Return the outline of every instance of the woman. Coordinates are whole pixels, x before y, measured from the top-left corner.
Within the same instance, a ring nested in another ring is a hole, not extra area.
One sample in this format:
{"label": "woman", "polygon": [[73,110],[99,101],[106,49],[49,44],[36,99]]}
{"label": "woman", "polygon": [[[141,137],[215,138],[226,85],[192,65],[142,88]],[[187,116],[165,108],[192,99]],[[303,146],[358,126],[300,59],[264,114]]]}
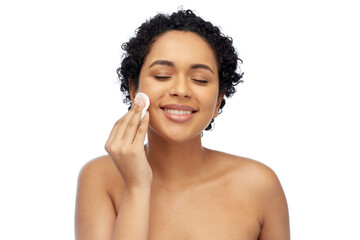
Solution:
{"label": "woman", "polygon": [[[116,122],[105,145],[108,155],[94,159],[84,166],[79,176],[76,210],[76,238],[80,240],[101,239],[152,239],[161,240],[188,239],[285,240],[289,239],[289,224],[286,200],[280,184],[273,171],[261,163],[248,159],[204,148],[200,142],[203,129],[210,129],[213,121],[225,105],[224,96],[229,97],[235,92],[234,85],[241,81],[242,75],[236,72],[239,59],[232,45],[232,41],[219,32],[218,28],[196,16],[193,12],[180,10],[170,16],[159,14],[142,25],[138,30],[135,37],[122,47],[127,52],[118,73],[122,83],[121,89],[126,95],[125,102],[133,103],[129,112]],[[145,103],[141,100],[134,103],[135,94],[139,92],[147,94],[150,100],[150,107],[141,121],[141,113]],[[147,132],[148,144],[143,146]]]}

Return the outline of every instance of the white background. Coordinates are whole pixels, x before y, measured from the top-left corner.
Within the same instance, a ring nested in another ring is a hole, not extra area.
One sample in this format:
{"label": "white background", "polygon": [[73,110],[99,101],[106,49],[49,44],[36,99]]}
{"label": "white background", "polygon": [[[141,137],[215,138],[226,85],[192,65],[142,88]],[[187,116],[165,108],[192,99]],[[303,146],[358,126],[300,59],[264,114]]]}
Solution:
{"label": "white background", "polygon": [[356,1],[236,1],[216,1],[216,3],[188,1],[69,1],[36,1],[3,1],[0,5],[0,101],[1,107],[0,144],[0,239],[73,239],[73,222],[77,175],[81,167],[92,158],[105,154],[103,147],[115,121],[125,113],[128,107],[123,104],[115,71],[120,63],[122,43],[128,40],[143,21],[159,12],[171,13],[181,5],[194,10],[205,19],[221,27],[223,32],[232,37],[243,61],[244,83],[237,87],[238,91],[228,102],[223,112],[216,120],[215,130],[204,134],[204,146],[255,159],[268,165],[278,174],[287,196],[290,212],[292,239],[360,239],[358,228],[360,209],[359,183],[360,137],[359,118],[360,42],[359,31],[360,13]]}

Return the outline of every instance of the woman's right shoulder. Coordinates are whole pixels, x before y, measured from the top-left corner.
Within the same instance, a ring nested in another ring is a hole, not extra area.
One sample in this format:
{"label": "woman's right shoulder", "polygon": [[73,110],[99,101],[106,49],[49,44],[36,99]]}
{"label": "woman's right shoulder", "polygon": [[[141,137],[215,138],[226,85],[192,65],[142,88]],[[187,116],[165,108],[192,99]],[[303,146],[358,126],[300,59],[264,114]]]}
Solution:
{"label": "woman's right shoulder", "polygon": [[89,161],[81,168],[78,179],[75,215],[75,225],[76,239],[110,239],[114,224],[116,220],[118,206],[121,200],[123,185],[122,177],[109,156],[100,156]]}
{"label": "woman's right shoulder", "polygon": [[104,155],[95,158],[87,162],[81,169],[79,173],[78,181],[86,184],[87,185],[98,186],[104,188],[109,192],[112,190],[112,186],[113,186],[115,182],[117,186],[122,185],[122,178],[114,163],[108,155]]}

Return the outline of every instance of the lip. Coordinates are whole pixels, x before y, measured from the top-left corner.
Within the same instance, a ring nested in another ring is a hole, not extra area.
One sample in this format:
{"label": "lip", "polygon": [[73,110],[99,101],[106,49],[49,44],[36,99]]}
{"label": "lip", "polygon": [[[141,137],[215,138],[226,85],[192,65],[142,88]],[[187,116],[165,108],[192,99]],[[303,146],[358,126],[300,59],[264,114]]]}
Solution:
{"label": "lip", "polygon": [[[192,119],[195,114],[196,114],[197,110],[197,109],[188,105],[170,104],[168,104],[161,107],[161,108],[165,116],[170,120],[175,122],[182,123],[186,122]],[[165,109],[179,110],[188,111],[192,111],[192,113],[190,114],[183,114],[181,115],[169,113],[170,112],[165,111]]]}
{"label": "lip", "polygon": [[168,109],[179,110],[183,110],[195,112],[198,110],[193,107],[188,105],[172,104],[168,104],[163,106],[162,105],[161,109]]}

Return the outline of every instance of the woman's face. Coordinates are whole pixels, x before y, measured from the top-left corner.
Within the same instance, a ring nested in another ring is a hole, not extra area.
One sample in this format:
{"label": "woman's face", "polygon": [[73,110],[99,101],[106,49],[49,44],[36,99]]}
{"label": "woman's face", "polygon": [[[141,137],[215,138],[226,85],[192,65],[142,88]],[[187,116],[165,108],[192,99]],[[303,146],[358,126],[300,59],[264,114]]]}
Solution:
{"label": "woman's face", "polygon": [[150,106],[148,110],[150,115],[149,133],[153,132],[170,141],[181,142],[192,139],[200,134],[208,125],[212,118],[217,116],[218,108],[223,98],[218,96],[219,88],[218,70],[215,56],[212,49],[207,42],[198,35],[192,32],[176,31],[169,31],[157,39],[153,44],[151,50],[147,56],[141,70],[139,78],[139,86],[137,90],[131,89],[131,97],[133,98],[137,91],[146,93],[149,97],[150,101]]}

